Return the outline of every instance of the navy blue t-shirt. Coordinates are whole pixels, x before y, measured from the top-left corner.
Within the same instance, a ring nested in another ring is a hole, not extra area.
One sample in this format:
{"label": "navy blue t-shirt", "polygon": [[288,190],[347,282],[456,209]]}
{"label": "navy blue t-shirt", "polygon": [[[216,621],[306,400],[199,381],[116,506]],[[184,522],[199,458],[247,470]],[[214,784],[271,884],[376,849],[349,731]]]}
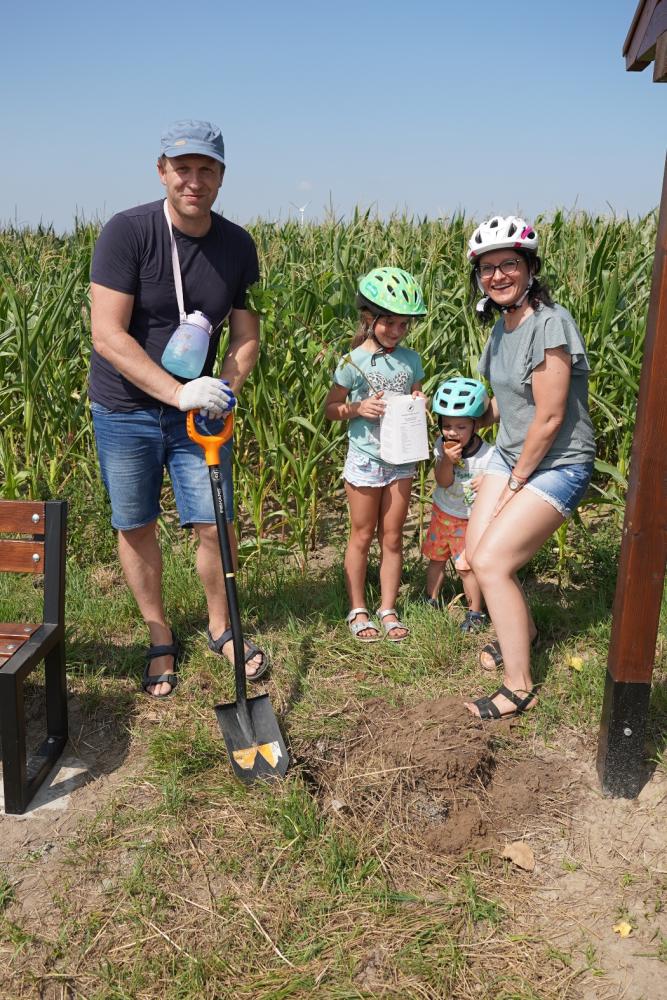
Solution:
{"label": "navy blue t-shirt", "polygon": [[[91,266],[91,282],[134,296],[129,332],[158,365],[168,340],[180,322],[173,275],[169,233],[161,200],[118,213],[104,226],[96,243]],[[204,237],[191,237],[172,227],[178,250],[186,313],[199,309],[209,317],[214,329],[202,375],[212,374],[223,323],[231,309],[246,309],[246,291],[259,277],[257,253],[252,237],[241,227],[212,212],[212,226]],[[118,413],[162,405],[120,374],[112,365],[93,349],[89,385],[90,399]]]}

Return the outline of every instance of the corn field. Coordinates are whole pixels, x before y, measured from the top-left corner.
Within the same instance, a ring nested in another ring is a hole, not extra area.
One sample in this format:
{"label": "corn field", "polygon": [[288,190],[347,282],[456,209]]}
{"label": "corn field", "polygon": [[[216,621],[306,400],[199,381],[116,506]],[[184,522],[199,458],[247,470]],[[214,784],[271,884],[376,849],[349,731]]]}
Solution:
{"label": "corn field", "polygon": [[[347,351],[356,322],[354,301],[357,276],[383,263],[409,269],[421,281],[430,314],[412,330],[408,343],[422,356],[427,394],[444,378],[456,373],[473,375],[488,331],[480,327],[468,303],[468,271],[464,250],[474,223],[460,216],[444,222],[395,217],[386,223],[359,212],[346,221],[331,217],[319,225],[257,223],[249,227],[258,245],[262,280],[251,292],[251,305],[262,317],[262,344],[259,362],[244,388],[237,413],[235,465],[236,491],[247,538],[244,549],[260,554],[264,548],[295,552],[303,559],[326,533],[340,495],[345,426],[324,420],[323,406],[337,358]],[[51,230],[0,231],[0,497],[101,497],[102,489],[98,475],[86,394],[90,341],[88,274],[97,228],[88,224],[59,239]],[[544,274],[555,300],[571,311],[583,332],[591,364],[591,410],[597,434],[598,460],[594,502],[622,505],[629,463],[656,233],[656,215],[636,220],[559,213],[534,220],[540,232]],[[428,494],[427,468],[423,467],[414,485],[420,500]]]}

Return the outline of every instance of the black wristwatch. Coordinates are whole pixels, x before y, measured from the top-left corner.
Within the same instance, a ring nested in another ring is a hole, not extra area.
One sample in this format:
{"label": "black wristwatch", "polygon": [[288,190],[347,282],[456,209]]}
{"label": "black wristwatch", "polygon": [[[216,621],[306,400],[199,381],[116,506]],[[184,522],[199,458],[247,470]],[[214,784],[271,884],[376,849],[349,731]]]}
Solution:
{"label": "black wristwatch", "polygon": [[508,486],[509,490],[515,493],[522,489],[525,484],[524,480],[517,479],[514,475],[511,474],[508,480]]}

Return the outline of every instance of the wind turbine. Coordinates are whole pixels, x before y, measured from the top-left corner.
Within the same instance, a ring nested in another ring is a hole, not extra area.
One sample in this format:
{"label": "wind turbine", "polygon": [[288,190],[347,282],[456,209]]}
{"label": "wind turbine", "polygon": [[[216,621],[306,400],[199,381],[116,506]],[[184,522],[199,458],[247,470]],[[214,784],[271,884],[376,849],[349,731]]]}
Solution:
{"label": "wind turbine", "polygon": [[305,210],[310,203],[309,200],[301,207],[292,202],[289,203],[300,213],[300,225],[303,226],[304,224],[304,216]]}

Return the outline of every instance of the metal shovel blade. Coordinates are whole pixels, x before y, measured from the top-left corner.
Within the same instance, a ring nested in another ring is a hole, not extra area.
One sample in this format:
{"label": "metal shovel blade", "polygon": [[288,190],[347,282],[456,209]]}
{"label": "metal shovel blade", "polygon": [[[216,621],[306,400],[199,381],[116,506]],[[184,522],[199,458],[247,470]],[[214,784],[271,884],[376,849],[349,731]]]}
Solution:
{"label": "metal shovel blade", "polygon": [[247,699],[246,704],[253,732],[249,733],[238,702],[215,706],[216,715],[234,772],[243,782],[250,783],[258,779],[271,780],[285,775],[289,765],[289,755],[267,694]]}

